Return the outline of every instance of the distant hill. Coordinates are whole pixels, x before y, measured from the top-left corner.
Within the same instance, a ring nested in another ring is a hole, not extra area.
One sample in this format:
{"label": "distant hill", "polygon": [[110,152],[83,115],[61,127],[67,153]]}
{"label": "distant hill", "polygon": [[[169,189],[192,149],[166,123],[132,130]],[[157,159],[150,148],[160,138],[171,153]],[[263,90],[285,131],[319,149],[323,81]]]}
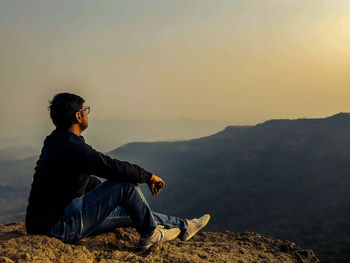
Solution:
{"label": "distant hill", "polygon": [[34,172],[34,169],[38,156],[34,156],[19,160],[0,160],[0,222],[20,221],[24,219],[25,213],[25,208],[27,204],[27,200],[29,193],[31,183]]}
{"label": "distant hill", "polygon": [[213,215],[210,230],[221,231],[227,229],[237,231],[252,231],[271,235],[285,239],[294,240],[307,247],[312,247],[323,262],[336,259],[336,262],[350,262],[350,256],[347,252],[350,245],[350,167],[350,113],[341,113],[330,117],[319,119],[272,120],[254,126],[240,127],[228,126],[224,130],[213,135],[191,140],[175,142],[130,143],[116,149],[108,154],[116,158],[136,163],[166,180],[166,187],[161,195],[156,198],[151,197],[146,189],[146,193],[153,210],[184,217],[196,216],[208,212]]}
{"label": "distant hill", "polygon": [[[111,119],[96,119],[92,117],[89,120],[89,127],[82,134],[88,143],[101,152],[109,151],[126,143],[133,141],[158,141],[181,140],[190,139],[214,133],[230,124],[230,121],[201,120],[191,119],[159,120],[145,120]],[[15,150],[20,147],[25,148],[30,143],[33,147],[40,148],[33,154],[39,154],[45,137],[50,134],[55,127],[52,123],[51,118],[47,120],[15,129],[11,129],[11,127],[1,127],[0,132],[0,160],[2,160],[1,155],[2,150],[11,148]],[[21,151],[12,151],[11,157],[17,154],[28,158],[30,155],[23,156],[28,150],[24,149]]]}
{"label": "distant hill", "polygon": [[35,155],[39,155],[41,150],[40,147],[36,146],[37,147],[30,145],[23,144],[21,145],[16,145],[9,147],[0,149],[0,159],[1,161],[6,160],[19,160],[34,156]]}

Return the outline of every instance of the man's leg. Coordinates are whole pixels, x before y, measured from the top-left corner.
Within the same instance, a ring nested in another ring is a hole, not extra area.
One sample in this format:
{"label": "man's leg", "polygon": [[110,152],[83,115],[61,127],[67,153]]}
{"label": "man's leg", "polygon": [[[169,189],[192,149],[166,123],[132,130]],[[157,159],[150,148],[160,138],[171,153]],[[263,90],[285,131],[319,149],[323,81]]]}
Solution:
{"label": "man's leg", "polygon": [[149,205],[144,201],[144,197],[140,195],[136,185],[132,183],[120,182],[115,182],[108,180],[101,184],[91,191],[82,196],[82,215],[81,238],[89,235],[94,232],[96,229],[118,206],[122,206],[130,218],[141,237],[145,237],[150,235],[156,227],[157,225]]}
{"label": "man's leg", "polygon": [[[112,230],[118,227],[135,227],[135,226],[128,214],[122,206],[117,206],[102,222],[99,226],[97,226],[93,232],[93,234],[107,232]],[[153,217],[158,225],[162,225],[166,228],[172,228],[176,227],[180,228],[183,233],[186,227],[185,220],[174,216],[170,216],[160,213],[152,211]],[[139,193],[141,197],[149,208],[149,205],[141,190],[139,184],[135,188]]]}
{"label": "man's leg", "polygon": [[[191,220],[185,219],[185,220],[174,216],[170,216],[156,212],[152,212],[154,218],[158,225],[162,225],[168,229],[178,227],[181,231],[178,237],[183,241],[187,241],[207,224],[211,216],[207,214],[199,218],[195,218]],[[111,231],[118,227],[134,227],[133,222],[125,211],[123,207],[118,206],[95,230],[92,234],[102,233]]]}
{"label": "man's leg", "polygon": [[[166,228],[170,228],[177,227],[181,229],[182,230],[186,227],[185,220],[174,216],[170,216],[160,213],[156,212],[152,212],[152,214],[157,224],[165,226]],[[137,190],[144,201],[148,206],[149,208],[149,205],[141,190],[142,189],[138,186],[137,185]]]}
{"label": "man's leg", "polygon": [[58,221],[56,225],[46,234],[60,238],[63,242],[72,242],[77,241],[86,236],[94,232],[97,227],[104,221],[109,214],[119,206],[123,207],[133,223],[141,238],[150,236],[155,229],[157,224],[147,203],[144,202],[144,198],[140,196],[135,184],[124,182],[116,182],[108,180],[97,186],[97,187],[81,197],[73,199],[65,208],[63,215]]}
{"label": "man's leg", "polygon": [[[187,241],[207,224],[210,218],[209,213],[199,218],[195,218],[191,220],[185,219],[185,220],[174,216],[170,216],[160,213],[152,212],[153,217],[158,225],[162,225],[166,228],[179,228],[181,231],[179,238],[184,241]],[[105,220],[104,220],[94,229],[93,234],[111,231],[117,227],[133,227],[135,226],[133,222],[126,211],[122,206],[117,206]],[[138,184],[135,188],[139,195],[143,200],[145,204],[149,207],[149,205],[140,188]]]}
{"label": "man's leg", "polygon": [[[170,216],[156,212],[152,212],[140,188],[137,184],[115,182],[107,180],[88,193],[78,198],[73,199],[71,203],[66,206],[63,215],[52,229],[47,234],[58,238],[65,242],[71,242],[80,240],[82,238],[92,234],[104,232],[112,230],[117,227],[126,227],[131,226],[136,228],[142,238],[148,237],[153,231],[156,228],[157,224],[165,226],[165,228],[173,228],[167,233],[163,232],[163,236],[162,240],[172,240],[180,233],[180,240],[184,236],[188,239],[188,233],[192,235],[202,228],[200,224],[194,228],[188,226],[189,221],[174,216]],[[155,241],[146,241],[146,247],[152,244],[161,240]]]}

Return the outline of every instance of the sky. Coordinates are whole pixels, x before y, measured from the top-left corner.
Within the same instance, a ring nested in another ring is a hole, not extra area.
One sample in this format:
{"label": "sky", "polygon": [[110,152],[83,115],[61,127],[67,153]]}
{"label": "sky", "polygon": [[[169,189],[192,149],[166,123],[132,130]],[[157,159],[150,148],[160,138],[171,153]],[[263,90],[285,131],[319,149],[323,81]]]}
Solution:
{"label": "sky", "polygon": [[170,120],[181,118],[203,120],[223,120],[238,124],[253,124],[274,118],[319,118],[350,110],[350,0],[232,0],[228,1],[198,0],[124,1],[54,0],[0,0],[0,112],[1,128],[9,130],[44,121],[50,121],[47,106],[56,93],[67,92],[81,95],[91,108],[90,117],[104,119]]}

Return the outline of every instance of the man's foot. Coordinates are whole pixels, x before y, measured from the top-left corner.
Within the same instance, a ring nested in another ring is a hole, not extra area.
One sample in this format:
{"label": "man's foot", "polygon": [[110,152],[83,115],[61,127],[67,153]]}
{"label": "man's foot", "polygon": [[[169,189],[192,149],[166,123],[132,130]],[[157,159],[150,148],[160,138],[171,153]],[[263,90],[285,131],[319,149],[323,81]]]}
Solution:
{"label": "man's foot", "polygon": [[187,228],[185,232],[181,237],[180,239],[183,241],[186,241],[190,239],[200,230],[205,227],[208,222],[209,222],[210,216],[209,214],[206,214],[199,218],[195,218],[191,220],[186,219],[185,221],[187,225]]}
{"label": "man's foot", "polygon": [[178,228],[164,229],[163,226],[158,225],[151,236],[150,237],[142,238],[140,240],[140,245],[143,250],[145,250],[149,249],[152,245],[158,242],[169,241],[174,239],[180,234],[181,230]]}

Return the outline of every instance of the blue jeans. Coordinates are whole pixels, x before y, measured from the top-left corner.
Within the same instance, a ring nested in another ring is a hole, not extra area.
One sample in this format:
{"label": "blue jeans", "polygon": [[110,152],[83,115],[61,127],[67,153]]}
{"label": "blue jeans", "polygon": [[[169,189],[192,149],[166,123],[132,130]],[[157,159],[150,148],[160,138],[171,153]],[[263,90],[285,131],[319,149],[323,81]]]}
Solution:
{"label": "blue jeans", "polygon": [[135,227],[141,237],[146,237],[150,235],[158,224],[168,228],[179,227],[182,232],[180,235],[184,233],[186,227],[184,219],[151,211],[151,210],[138,184],[106,180],[88,193],[72,200],[65,208],[62,215],[57,222],[47,233],[47,235],[58,238],[64,242],[69,243],[77,241],[89,235],[110,231],[117,227]]}

